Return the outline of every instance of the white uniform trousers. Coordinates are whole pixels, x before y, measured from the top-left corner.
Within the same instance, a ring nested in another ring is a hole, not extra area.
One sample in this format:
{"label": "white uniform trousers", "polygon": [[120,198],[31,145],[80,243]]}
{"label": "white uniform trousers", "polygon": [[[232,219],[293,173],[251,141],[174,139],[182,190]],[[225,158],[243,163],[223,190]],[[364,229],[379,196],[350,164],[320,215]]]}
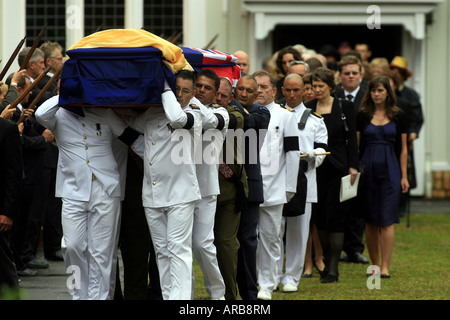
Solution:
{"label": "white uniform trousers", "polygon": [[258,282],[261,290],[272,292],[277,286],[277,278],[278,272],[277,270],[279,258],[280,260],[281,244],[280,231],[282,215],[283,204],[270,206],[261,206],[259,211],[258,234],[259,240],[256,253],[257,257],[257,266]]}
{"label": "white uniform trousers", "polygon": [[191,300],[192,278],[193,263],[192,250],[192,235],[195,201],[187,203],[173,206],[174,207],[154,208],[145,207],[145,212],[155,251],[157,264],[160,276],[160,282],[163,298],[165,300]]}
{"label": "white uniform trousers", "polygon": [[[204,277],[204,281],[205,289],[212,299],[222,298],[225,294],[225,286],[218,264],[216,248],[214,244],[214,232],[215,216],[217,204],[217,195],[205,197],[197,201],[195,206],[194,217],[192,241],[193,254],[202,270]],[[194,281],[195,277],[193,272],[192,299],[193,299],[195,290]]]}
{"label": "white uniform trousers", "polygon": [[[281,240],[286,233],[286,250],[284,251],[284,244],[282,241],[280,254],[281,258],[278,262],[278,283],[284,285],[289,282],[297,286],[298,286],[304,267],[305,257],[308,238],[310,229],[311,209],[311,203],[307,202],[305,206],[305,212],[303,215],[292,217],[283,217],[281,227],[280,234]],[[284,252],[286,253],[285,264],[285,272],[283,273]]]}
{"label": "white uniform trousers", "polygon": [[90,200],[86,202],[76,200],[62,199],[62,223],[63,233],[61,249],[66,266],[73,272],[73,279],[79,279],[80,283],[71,283],[69,290],[74,300],[113,300],[116,281],[116,271],[118,239],[118,234],[120,219],[121,206],[119,197],[110,197],[98,181],[93,181]]}

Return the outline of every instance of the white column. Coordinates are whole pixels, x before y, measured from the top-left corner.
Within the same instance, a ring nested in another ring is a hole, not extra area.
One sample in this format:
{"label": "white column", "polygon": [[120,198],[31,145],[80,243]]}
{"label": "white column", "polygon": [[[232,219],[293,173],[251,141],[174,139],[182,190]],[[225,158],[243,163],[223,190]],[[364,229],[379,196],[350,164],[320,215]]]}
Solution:
{"label": "white column", "polygon": [[[0,59],[2,59],[0,72],[7,63],[20,41],[26,36],[26,0],[18,0],[12,1],[0,0]],[[5,81],[8,75],[18,70],[19,66],[16,58],[12,64],[4,78],[0,80]],[[25,48],[26,44],[21,47]]]}
{"label": "white column", "polygon": [[207,39],[207,28],[204,28],[207,24],[206,0],[183,0],[183,37],[184,41],[183,45],[188,47],[201,48],[206,45],[210,39]]}
{"label": "white column", "polygon": [[84,28],[85,30],[84,19],[85,15],[84,0],[66,0],[66,49],[68,49],[74,44],[83,38],[84,38]]}
{"label": "white column", "polygon": [[128,29],[140,29],[144,27],[144,1],[142,0],[125,0],[125,28]]}

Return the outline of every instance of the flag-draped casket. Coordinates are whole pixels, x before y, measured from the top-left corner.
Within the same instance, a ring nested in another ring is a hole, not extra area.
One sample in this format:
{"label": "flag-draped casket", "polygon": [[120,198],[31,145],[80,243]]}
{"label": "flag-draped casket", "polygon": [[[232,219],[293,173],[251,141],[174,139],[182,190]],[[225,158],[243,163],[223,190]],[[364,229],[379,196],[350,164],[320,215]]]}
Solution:
{"label": "flag-draped casket", "polygon": [[69,109],[80,106],[145,107],[161,104],[161,93],[164,87],[165,78],[174,89],[176,73],[181,70],[195,70],[210,69],[215,71],[218,75],[229,78],[232,83],[236,83],[240,76],[240,69],[236,64],[237,58],[218,51],[179,47],[146,31],[137,29],[114,29],[96,33],[73,45],[67,52],[69,58],[65,63],[61,79],[60,92],[60,105]]}

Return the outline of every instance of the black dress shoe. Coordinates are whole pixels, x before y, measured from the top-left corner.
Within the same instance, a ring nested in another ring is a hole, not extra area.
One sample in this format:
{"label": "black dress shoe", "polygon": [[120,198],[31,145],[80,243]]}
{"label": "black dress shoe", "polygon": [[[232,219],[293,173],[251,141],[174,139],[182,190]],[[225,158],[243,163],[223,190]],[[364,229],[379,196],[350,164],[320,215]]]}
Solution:
{"label": "black dress shoe", "polygon": [[47,260],[54,261],[62,261],[64,260],[62,255],[61,251],[57,251],[55,252],[49,253],[45,255],[45,257]]}
{"label": "black dress shoe", "polygon": [[389,279],[391,276],[388,274],[381,274],[380,277],[385,279]]}
{"label": "black dress shoe", "polygon": [[321,283],[329,283],[338,282],[338,276],[335,276],[329,274],[325,275],[325,276],[321,278]]}
{"label": "black dress shoe", "polygon": [[352,255],[348,256],[348,260],[347,261],[355,263],[369,264],[369,260],[362,255],[361,253],[357,252]]}

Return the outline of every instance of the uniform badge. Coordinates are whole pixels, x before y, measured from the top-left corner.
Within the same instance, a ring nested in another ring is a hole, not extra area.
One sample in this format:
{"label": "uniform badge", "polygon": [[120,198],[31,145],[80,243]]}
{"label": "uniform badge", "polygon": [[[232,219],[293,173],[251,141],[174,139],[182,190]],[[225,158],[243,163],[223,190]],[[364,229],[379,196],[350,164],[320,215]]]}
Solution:
{"label": "uniform badge", "polygon": [[96,131],[97,135],[97,136],[101,137],[102,136],[101,127],[100,123],[97,123],[96,125],[97,133]]}

